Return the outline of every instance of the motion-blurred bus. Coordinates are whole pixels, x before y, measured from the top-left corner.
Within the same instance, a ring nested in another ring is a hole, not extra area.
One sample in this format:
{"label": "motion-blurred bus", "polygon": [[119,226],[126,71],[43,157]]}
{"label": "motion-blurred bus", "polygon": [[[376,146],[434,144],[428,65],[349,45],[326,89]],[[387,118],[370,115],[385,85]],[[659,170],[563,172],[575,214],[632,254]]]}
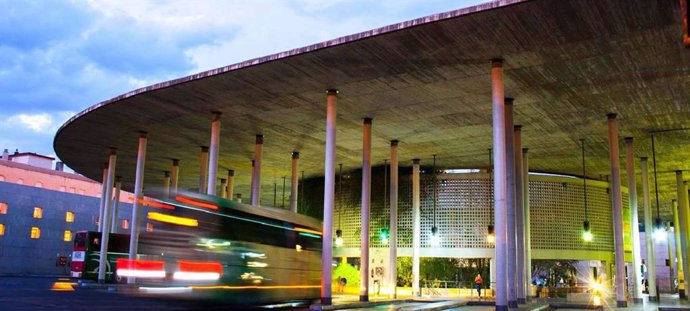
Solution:
{"label": "motion-blurred bus", "polygon": [[117,276],[122,279],[135,278],[139,293],[146,295],[170,295],[174,297],[211,298],[234,302],[249,303],[309,299],[318,298],[320,294],[322,234],[320,221],[281,209],[251,206],[220,198],[196,193],[181,192],[168,198],[160,194],[147,193],[147,199],[143,202],[149,209],[142,221],[153,227],[139,243],[139,257],[135,260],[117,259]]}
{"label": "motion-blurred bus", "polygon": [[[100,232],[88,231],[80,231],[75,233],[73,245],[72,258],[70,265],[71,276],[83,279],[98,280],[101,240],[102,235]],[[116,261],[120,258],[127,258],[129,249],[129,235],[125,234],[110,234],[108,246],[108,257],[106,263],[106,269],[105,280],[108,282],[114,281]]]}

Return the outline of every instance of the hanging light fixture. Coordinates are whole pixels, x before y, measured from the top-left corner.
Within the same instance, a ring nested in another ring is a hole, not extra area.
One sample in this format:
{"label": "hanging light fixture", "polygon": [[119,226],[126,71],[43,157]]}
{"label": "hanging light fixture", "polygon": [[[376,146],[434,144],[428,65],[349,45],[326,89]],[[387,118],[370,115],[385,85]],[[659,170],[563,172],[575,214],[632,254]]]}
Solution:
{"label": "hanging light fixture", "polygon": [[[381,228],[379,232],[379,236],[381,241],[381,243],[385,245],[389,243],[389,232],[386,221],[386,220],[385,216],[383,221],[384,225],[383,228]],[[387,160],[384,160],[384,197],[383,210],[385,211],[387,204],[387,187],[388,177]]]}
{"label": "hanging light fixture", "polygon": [[436,187],[437,189],[436,166],[436,155],[433,155],[432,183],[433,187],[432,186],[433,194],[433,225],[431,231],[430,244],[433,246],[438,246],[440,243],[440,237],[436,223],[436,212],[437,196],[437,192]]}
{"label": "hanging light fixture", "polygon": [[[490,209],[490,217],[489,224],[487,230],[487,242],[491,244],[495,243],[495,238],[493,214],[493,206],[490,206],[489,211]],[[490,179],[490,184],[489,189],[492,190],[493,188],[493,172],[492,168],[491,168],[493,164],[492,159],[492,148],[488,148],[489,154],[489,166],[488,171]],[[489,191],[489,195],[493,195],[493,191]]]}
{"label": "hanging light fixture", "polygon": [[655,220],[654,237],[658,241],[662,241],[666,240],[666,231],[662,221],[660,217],[660,213],[658,188],[657,171],[655,152],[654,134],[652,131],[651,135],[652,153],[654,174],[655,194],[656,207],[657,211],[657,216]]}
{"label": "hanging light fixture", "polygon": [[586,175],[585,154],[585,140],[581,138],[582,162],[582,167],[583,189],[583,201],[584,205],[585,217],[583,224],[583,228],[582,237],[585,242],[590,242],[593,238],[591,231],[590,224],[588,218],[588,212],[587,191],[587,187],[586,183],[587,179]]}
{"label": "hanging light fixture", "polygon": [[339,201],[338,224],[338,228],[336,231],[336,236],[335,243],[336,247],[340,247],[343,245],[344,241],[342,235],[342,231],[340,228],[341,222],[341,218],[343,211],[342,188],[342,167],[343,163],[339,164],[339,195],[338,199]]}

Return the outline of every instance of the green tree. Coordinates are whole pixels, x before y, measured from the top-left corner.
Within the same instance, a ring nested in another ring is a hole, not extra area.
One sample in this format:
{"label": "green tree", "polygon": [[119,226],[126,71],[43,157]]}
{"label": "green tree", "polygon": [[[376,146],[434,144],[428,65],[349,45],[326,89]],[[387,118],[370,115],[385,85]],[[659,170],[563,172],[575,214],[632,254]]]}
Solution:
{"label": "green tree", "polygon": [[396,264],[397,268],[397,286],[404,287],[408,287],[412,286],[413,277],[412,272],[412,257],[399,257]]}

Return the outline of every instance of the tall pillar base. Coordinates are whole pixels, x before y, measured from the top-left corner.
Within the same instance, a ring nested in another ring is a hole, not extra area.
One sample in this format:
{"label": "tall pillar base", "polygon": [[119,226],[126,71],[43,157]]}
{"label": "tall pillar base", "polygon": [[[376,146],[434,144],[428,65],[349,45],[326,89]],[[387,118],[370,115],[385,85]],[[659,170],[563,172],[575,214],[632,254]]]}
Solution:
{"label": "tall pillar base", "polygon": [[359,301],[362,302],[368,302],[369,300],[369,296],[367,295],[360,295],[359,297]]}
{"label": "tall pillar base", "polygon": [[617,301],[617,307],[619,308],[623,308],[627,307],[627,301]]}
{"label": "tall pillar base", "polygon": [[644,301],[644,299],[642,298],[633,298],[633,303],[636,304],[642,304]]}
{"label": "tall pillar base", "polygon": [[321,304],[322,305],[332,305],[332,297],[322,297],[320,298]]}
{"label": "tall pillar base", "polygon": [[518,308],[518,302],[516,301],[509,301],[508,304],[509,308]]}
{"label": "tall pillar base", "polygon": [[682,299],[686,299],[686,294],[684,289],[679,289],[679,298]]}
{"label": "tall pillar base", "polygon": [[495,311],[508,311],[508,306],[502,305],[496,305],[495,307]]}
{"label": "tall pillar base", "polygon": [[524,298],[518,298],[517,301],[518,304],[526,304],[526,299]]}

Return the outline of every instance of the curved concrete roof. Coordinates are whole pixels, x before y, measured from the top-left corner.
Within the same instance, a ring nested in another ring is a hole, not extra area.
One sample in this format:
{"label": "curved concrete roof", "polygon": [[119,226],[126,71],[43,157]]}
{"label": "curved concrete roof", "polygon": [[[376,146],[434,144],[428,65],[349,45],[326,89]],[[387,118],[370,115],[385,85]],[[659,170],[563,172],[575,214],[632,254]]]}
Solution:
{"label": "curved concrete roof", "polygon": [[[401,165],[416,157],[429,164],[434,153],[440,166],[455,167],[487,166],[487,148],[491,147],[491,99],[490,58],[505,58],[505,95],[515,98],[515,124],[523,125],[523,146],[530,148],[531,170],[576,174],[581,172],[579,139],[586,138],[588,177],[598,178],[609,173],[606,113],[618,112],[621,136],[635,137],[636,156],[651,156],[649,132],[690,128],[690,52],[683,47],[680,1],[619,0],[536,0],[532,1],[506,0],[426,17],[224,67],[139,89],[97,104],[73,117],[58,131],[53,145],[59,157],[78,172],[99,181],[110,146],[118,148],[117,175],[123,176],[123,188],[132,190],[139,130],[149,132],[145,187],[162,185],[163,171],[170,169],[172,158],[181,159],[180,188],[195,188],[198,182],[199,146],[209,145],[211,111],[221,111],[222,129],[219,170],[236,169],[236,191],[248,198],[255,134],[265,134],[262,173],[264,205],[272,201],[273,181],[290,174],[291,151],[301,152],[300,168],[309,176],[323,175],[325,128],[325,89],[338,88],[337,161],[349,170],[361,166],[361,118],[373,117],[373,159],[379,165],[389,156],[389,140],[398,139]],[[673,170],[690,168],[685,162],[690,153],[690,131],[670,131],[656,134],[657,155],[663,210],[675,195]],[[624,146],[621,142],[621,169],[625,186]]]}

